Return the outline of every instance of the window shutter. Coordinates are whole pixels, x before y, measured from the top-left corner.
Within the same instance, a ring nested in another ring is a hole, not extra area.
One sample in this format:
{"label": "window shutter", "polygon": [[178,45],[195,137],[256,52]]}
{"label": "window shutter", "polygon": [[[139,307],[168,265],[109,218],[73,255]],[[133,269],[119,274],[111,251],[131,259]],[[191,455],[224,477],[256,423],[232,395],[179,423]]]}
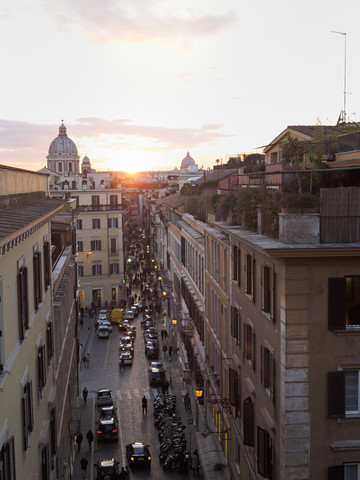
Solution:
{"label": "window shutter", "polygon": [[265,430],[258,426],[257,429],[257,446],[258,468],[258,473],[264,477],[266,477],[266,450],[265,452],[266,446],[266,441]]}
{"label": "window shutter", "polygon": [[252,330],[252,361],[253,369],[255,372],[256,368],[256,335],[254,330]]}
{"label": "window shutter", "polygon": [[29,397],[30,415],[30,431],[32,431],[34,426],[34,422],[33,407],[33,397],[32,386],[32,382],[30,379],[29,384]]}
{"label": "window shutter", "polygon": [[275,396],[276,388],[276,364],[275,359],[276,358],[272,357],[272,387],[271,391],[273,404],[275,404],[276,394]]}
{"label": "window shutter", "polygon": [[328,372],[328,418],[343,418],[345,415],[345,377],[343,371],[337,371],[333,372]]}
{"label": "window shutter", "polygon": [[19,336],[20,340],[24,340],[24,317],[22,295],[23,295],[22,288],[22,280],[23,272],[22,270],[18,273],[17,277],[18,295],[17,294],[18,300],[18,309],[19,331]]}
{"label": "window shutter", "polygon": [[260,349],[260,358],[261,362],[260,367],[260,375],[261,383],[264,387],[264,361],[265,363],[264,352],[265,350],[263,346],[261,344]]}
{"label": "window shutter", "polygon": [[24,395],[22,398],[22,411],[23,421],[22,419],[23,425],[23,446],[25,451],[27,450],[27,446],[28,446],[27,442],[28,434],[26,418],[26,398]]}
{"label": "window shutter", "polygon": [[276,274],[274,271],[273,275],[272,288],[271,296],[272,294],[271,303],[270,316],[273,321],[274,322],[275,322],[276,316]]}
{"label": "window shutter", "polygon": [[244,400],[243,404],[244,436],[244,444],[253,447],[254,445],[254,408],[252,400],[248,396],[248,398]]}
{"label": "window shutter", "polygon": [[338,465],[334,466],[328,467],[328,480],[344,480],[345,478],[345,466],[343,465]]}
{"label": "window shutter", "polygon": [[92,240],[91,243],[91,251],[94,251],[95,249],[95,241]]}
{"label": "window shutter", "polygon": [[253,259],[252,266],[252,283],[251,287],[252,291],[252,298],[254,304],[256,300],[256,261],[257,260]]}
{"label": "window shutter", "polygon": [[265,310],[265,289],[264,272],[264,265],[262,265],[261,268],[261,276],[260,280],[261,290],[261,309],[264,310]]}
{"label": "window shutter", "polygon": [[341,277],[342,278],[328,278],[328,329],[332,331],[345,329],[345,318],[346,296],[346,282],[345,278]]}

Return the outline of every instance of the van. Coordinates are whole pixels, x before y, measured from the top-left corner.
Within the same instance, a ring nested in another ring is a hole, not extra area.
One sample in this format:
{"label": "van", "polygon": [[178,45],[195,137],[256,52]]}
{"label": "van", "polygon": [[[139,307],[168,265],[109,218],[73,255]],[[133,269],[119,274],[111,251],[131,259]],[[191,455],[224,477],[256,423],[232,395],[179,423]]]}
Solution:
{"label": "van", "polygon": [[117,324],[121,323],[123,316],[123,309],[120,308],[116,308],[111,311],[111,322],[113,323],[117,323]]}

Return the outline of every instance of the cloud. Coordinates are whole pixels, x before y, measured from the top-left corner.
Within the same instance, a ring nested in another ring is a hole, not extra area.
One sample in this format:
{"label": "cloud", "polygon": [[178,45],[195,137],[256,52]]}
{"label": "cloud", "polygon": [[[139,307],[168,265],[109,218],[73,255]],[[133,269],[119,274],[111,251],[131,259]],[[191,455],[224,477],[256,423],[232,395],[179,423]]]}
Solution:
{"label": "cloud", "polygon": [[103,44],[131,43],[138,44],[153,42],[159,42],[169,44],[185,45],[195,37],[213,36],[219,33],[237,21],[233,11],[220,14],[203,13],[172,4],[168,5],[164,2],[163,6],[160,1],[133,2],[119,2],[119,0],[79,0],[75,2],[71,0],[64,0],[58,4],[52,4],[51,10],[45,7],[56,23],[59,28],[67,31],[78,30],[91,42]]}
{"label": "cloud", "polygon": [[[125,156],[127,150],[139,148],[144,151],[170,153],[179,149],[191,149],[219,144],[222,139],[230,137],[235,135],[221,132],[223,125],[219,124],[213,124],[203,125],[198,128],[180,127],[176,128],[151,125],[134,124],[128,119],[109,120],[86,116],[67,126],[67,135],[76,143],[80,157],[86,154],[93,156],[88,146],[94,145],[94,149],[103,151],[103,157],[112,150],[123,151]],[[0,120],[0,164],[10,164],[16,167],[36,170],[46,165],[46,158],[51,141],[57,137],[59,125],[34,124],[13,120]]]}

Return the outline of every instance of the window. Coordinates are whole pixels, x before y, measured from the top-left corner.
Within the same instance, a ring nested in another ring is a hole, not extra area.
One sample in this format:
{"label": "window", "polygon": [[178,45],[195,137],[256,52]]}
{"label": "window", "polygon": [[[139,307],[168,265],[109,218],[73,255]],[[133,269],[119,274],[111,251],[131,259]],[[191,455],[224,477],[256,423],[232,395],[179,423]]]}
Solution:
{"label": "window", "polygon": [[24,450],[28,449],[31,432],[33,429],[34,422],[33,421],[33,412],[32,389],[32,382],[28,381],[25,385],[23,390],[22,405],[23,427],[23,432]]}
{"label": "window", "polygon": [[45,290],[47,290],[50,284],[51,280],[51,268],[50,249],[50,245],[48,241],[44,242],[44,276]]}
{"label": "window", "polygon": [[42,300],[41,274],[41,253],[39,252],[35,252],[33,258],[33,272],[34,294],[34,307],[35,311],[37,311]]}
{"label": "window", "polygon": [[273,352],[269,348],[265,346],[261,346],[261,382],[264,387],[272,400],[274,401],[274,394],[275,372],[275,362]]}
{"label": "window", "polygon": [[360,276],[355,276],[353,277],[347,277],[329,278],[328,285],[328,329],[333,331],[340,330],[345,330],[360,329]]}
{"label": "window", "polygon": [[47,359],[49,365],[54,353],[54,343],[53,326],[53,322],[49,322],[47,325],[46,337],[47,351]]}
{"label": "window", "polygon": [[108,228],[118,228],[118,218],[108,218]]}
{"label": "window", "polygon": [[360,463],[346,463],[339,465],[333,466],[328,468],[328,480],[360,480]]}
{"label": "window", "polygon": [[239,376],[237,371],[231,368],[229,370],[229,398],[230,404],[234,406],[235,408],[235,417],[237,417],[240,406],[240,387]]}
{"label": "window", "polygon": [[255,279],[256,266],[256,262],[254,258],[250,255],[246,255],[246,261],[244,266],[245,280],[245,293],[251,296],[251,297],[254,303],[255,301],[255,285],[256,277]]}
{"label": "window", "polygon": [[244,400],[243,405],[243,418],[244,440],[244,444],[253,447],[254,445],[254,405],[250,397],[249,397]]}
{"label": "window", "polygon": [[110,273],[113,274],[118,274],[119,272],[119,264],[117,263],[114,263],[110,264]]}
{"label": "window", "polygon": [[49,462],[48,447],[47,445],[42,447],[41,452],[41,480],[50,480],[50,467]]}
{"label": "window", "polygon": [[328,416],[331,418],[358,417],[360,416],[360,369],[345,369],[341,371],[331,372],[328,373],[328,397],[329,407]]}
{"label": "window", "polygon": [[77,240],[77,250],[78,252],[82,252],[84,251],[83,246],[83,241],[79,240],[78,242]]}
{"label": "window", "polygon": [[45,385],[46,381],[46,374],[45,353],[45,345],[43,345],[38,348],[38,385],[39,393],[41,396],[41,391]]}
{"label": "window", "polygon": [[101,251],[101,240],[92,240],[91,243],[91,251]]}
{"label": "window", "polygon": [[118,196],[116,195],[110,195],[110,205],[118,205]]}
{"label": "window", "polygon": [[262,475],[263,477],[271,480],[273,477],[273,448],[272,441],[271,437],[267,431],[259,427],[257,429],[257,443],[258,465],[258,473]]}
{"label": "window", "polygon": [[92,265],[92,273],[94,276],[101,275],[102,273],[102,265]]}
{"label": "window", "polygon": [[249,362],[252,366],[253,370],[255,370],[255,332],[253,327],[249,324],[245,324],[244,327],[244,353],[245,357]]}
{"label": "window", "polygon": [[17,280],[18,286],[18,309],[19,331],[19,335],[20,341],[24,339],[25,332],[29,327],[29,320],[28,297],[28,270],[24,265],[19,271]]}
{"label": "window", "polygon": [[272,269],[267,266],[262,266],[261,273],[261,307],[264,312],[270,314],[270,318],[273,319],[275,318],[275,274]]}
{"label": "window", "polygon": [[238,285],[239,287],[241,284],[241,249],[237,246],[233,245],[233,279]]}
{"label": "window", "polygon": [[82,265],[78,265],[78,276],[80,277],[84,276],[84,266]]}
{"label": "window", "polygon": [[76,229],[78,230],[82,230],[83,228],[83,224],[82,219],[77,219],[76,222]]}
{"label": "window", "polygon": [[101,205],[100,204],[100,196],[98,195],[92,195],[91,198],[92,205],[93,207]]}
{"label": "window", "polygon": [[2,445],[0,452],[0,480],[16,480],[15,463],[15,458],[14,437],[12,436]]}
{"label": "window", "polygon": [[110,253],[113,254],[117,254],[117,239],[115,238],[111,238],[110,241]]}
{"label": "window", "polygon": [[231,314],[232,312],[231,319],[231,335],[235,340],[237,345],[239,345],[241,340],[241,319],[239,310],[235,307],[231,307]]}
{"label": "window", "polygon": [[98,229],[102,228],[100,226],[100,219],[92,219],[92,228],[94,229]]}

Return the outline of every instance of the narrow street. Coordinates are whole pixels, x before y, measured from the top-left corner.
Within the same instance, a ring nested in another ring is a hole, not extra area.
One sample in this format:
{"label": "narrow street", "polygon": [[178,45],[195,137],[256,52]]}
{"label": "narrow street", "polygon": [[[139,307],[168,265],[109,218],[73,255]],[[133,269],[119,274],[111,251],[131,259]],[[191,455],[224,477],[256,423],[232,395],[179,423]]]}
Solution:
{"label": "narrow street", "polygon": [[[149,362],[145,355],[144,350],[143,330],[140,324],[143,313],[139,314],[132,323],[137,327],[133,365],[127,365],[124,372],[119,370],[119,339],[123,333],[113,324],[113,330],[108,339],[98,339],[93,325],[94,320],[87,316],[81,329],[80,336],[82,346],[90,355],[90,365],[86,367],[81,366],[80,377],[80,393],[86,385],[89,392],[86,408],[89,426],[92,422],[95,439],[92,451],[87,453],[89,462],[88,474],[87,478],[95,478],[94,464],[99,460],[113,457],[119,461],[120,467],[127,465],[125,454],[125,444],[137,441],[149,444],[152,460],[151,469],[132,469],[131,478],[152,478],[161,479],[166,478],[179,479],[190,478],[191,472],[181,473],[176,470],[164,471],[159,461],[159,447],[158,432],[154,426],[153,407],[153,399],[162,390],[149,386],[148,371]],[[96,391],[101,388],[111,388],[113,401],[117,409],[119,421],[119,438],[117,442],[96,442],[96,425],[98,413],[96,406]],[[173,379],[173,394],[177,389],[177,412],[181,417],[188,431],[188,420],[192,417],[191,412],[185,412],[183,405],[183,392],[180,378],[177,376],[176,383]],[[175,372],[176,366],[164,361],[168,378],[176,376]],[[148,400],[148,414],[142,415],[141,399],[145,395]],[[85,445],[82,450],[87,451],[88,447],[85,438],[87,431],[82,431]],[[75,467],[79,462],[81,455],[81,451],[75,460]],[[190,432],[187,431],[189,449]],[[163,356],[161,352],[159,359]]]}

